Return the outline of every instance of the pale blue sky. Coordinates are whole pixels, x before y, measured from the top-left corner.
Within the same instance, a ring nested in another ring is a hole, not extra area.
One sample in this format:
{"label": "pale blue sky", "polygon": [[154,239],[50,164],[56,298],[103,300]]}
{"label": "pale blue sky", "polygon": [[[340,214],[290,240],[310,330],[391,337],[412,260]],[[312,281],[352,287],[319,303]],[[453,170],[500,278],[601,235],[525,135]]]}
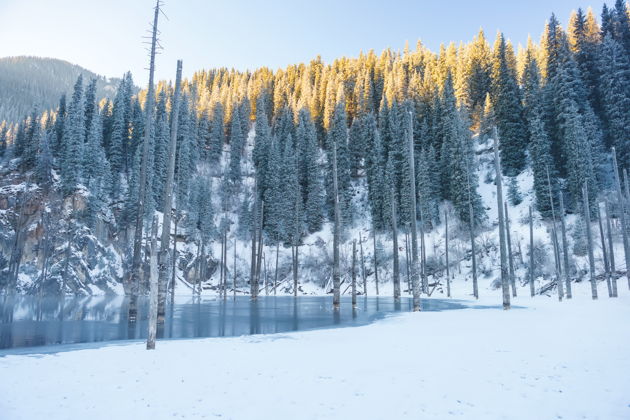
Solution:
{"label": "pale blue sky", "polygon": [[[320,54],[326,62],[343,55],[356,56],[361,51],[372,49],[378,52],[387,47],[401,50],[408,39],[412,48],[419,38],[432,50],[437,50],[441,42],[470,40],[482,26],[492,42],[499,28],[516,44],[525,42],[529,33],[537,41],[547,19],[553,11],[565,25],[572,10],[592,6],[598,17],[604,1],[584,0],[461,1],[407,0],[318,0],[268,1],[226,0],[165,0],[164,10],[169,19],[160,18],[161,39],[164,50],[157,63],[157,75],[160,79],[173,77],[176,59],[182,57],[186,76],[199,69],[223,66],[244,69],[266,66],[276,69],[294,63],[307,61]],[[146,84],[146,54],[141,41],[151,17],[154,0],[0,0],[0,56],[33,55],[61,58],[107,76],[119,76],[127,69],[131,70],[138,85]]]}

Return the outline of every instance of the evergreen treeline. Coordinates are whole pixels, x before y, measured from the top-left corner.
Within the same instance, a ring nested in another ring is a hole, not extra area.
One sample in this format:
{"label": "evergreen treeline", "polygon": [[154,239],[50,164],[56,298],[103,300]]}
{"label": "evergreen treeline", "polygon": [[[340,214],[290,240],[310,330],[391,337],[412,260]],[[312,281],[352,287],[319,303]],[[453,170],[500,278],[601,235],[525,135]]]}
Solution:
{"label": "evergreen treeline", "polygon": [[[592,12],[575,11],[566,31],[552,14],[538,45],[532,42],[517,51],[500,32],[491,48],[482,30],[470,44],[442,46],[437,54],[418,43],[415,50],[370,52],[353,59],[341,58],[326,66],[319,58],[275,72],[263,67],[251,73],[220,69],[199,72],[184,84],[179,108],[174,202],[181,233],[204,245],[224,234],[235,221],[229,214],[238,214],[237,233],[243,239],[252,237],[261,218],[266,243],[296,245],[308,234],[321,230],[325,221],[333,219],[332,152],[336,148],[340,206],[343,224],[349,225],[367,211],[376,230],[390,230],[392,198],[400,227],[411,224],[408,136],[413,135],[417,212],[426,229],[440,223],[439,204],[448,199],[461,221],[468,223],[471,209],[478,224],[486,218],[479,194],[474,134],[485,140],[494,126],[498,131],[503,175],[512,179],[530,166],[533,170],[536,209],[546,216],[561,189],[569,211],[580,211],[583,185],[588,185],[590,204],[595,207],[597,192],[611,183],[607,154],[614,145],[622,169],[630,165],[630,18],[625,2],[617,0],[613,8],[604,7],[599,24]],[[72,96],[62,97],[56,110],[39,114],[37,110],[14,127],[3,124],[0,130],[0,155],[18,158],[21,171],[33,171],[41,186],[57,182],[65,198],[81,193],[88,201],[80,215],[90,227],[106,222],[111,236],[126,236],[134,224],[140,186],[141,143],[145,128],[144,91],[135,96],[130,73],[123,78],[113,100],[96,101],[96,80],[77,79]],[[172,87],[164,82],[158,84],[150,136],[145,217],[148,226],[154,212],[162,208],[170,139]],[[356,187],[364,180],[367,186],[367,202],[357,199]],[[520,199],[514,181],[509,183],[512,202]]]}

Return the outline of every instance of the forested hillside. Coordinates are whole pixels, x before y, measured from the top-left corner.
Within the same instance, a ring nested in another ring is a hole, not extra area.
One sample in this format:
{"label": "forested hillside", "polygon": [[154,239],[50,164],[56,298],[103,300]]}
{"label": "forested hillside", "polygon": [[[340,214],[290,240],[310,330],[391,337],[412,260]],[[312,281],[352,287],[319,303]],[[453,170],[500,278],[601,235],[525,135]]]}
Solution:
{"label": "forested hillside", "polygon": [[[159,232],[168,191],[169,155],[174,159],[173,225],[165,247],[173,250],[172,286],[219,291],[227,289],[258,294],[258,283],[285,281],[276,291],[307,292],[309,283],[328,293],[330,286],[334,221],[338,215],[342,245],[359,241],[365,291],[405,279],[399,260],[420,259],[421,291],[446,290],[446,277],[473,278],[496,271],[496,258],[477,265],[476,258],[498,253],[496,216],[503,218],[503,204],[496,201],[493,144],[498,139],[500,163],[509,210],[532,202],[538,229],[546,235],[537,235],[536,258],[552,261],[535,272],[541,294],[594,272],[594,263],[585,269],[580,263],[599,240],[596,218],[608,216],[608,254],[620,240],[627,250],[628,183],[624,175],[630,164],[630,22],[628,6],[620,0],[612,7],[604,7],[599,17],[589,10],[573,12],[568,28],[562,28],[553,14],[545,25],[540,39],[518,49],[500,32],[492,43],[482,30],[470,43],[444,45],[436,53],[419,44],[400,51],[369,52],[327,64],[318,58],[275,71],[265,68],[246,73],[227,69],[200,71],[183,83],[176,107],[173,83],[159,82],[147,127],[146,91],[136,94],[130,74],[122,79],[113,98],[99,101],[100,81],[79,75],[70,96],[62,96],[52,113],[35,107],[16,124],[4,123],[0,131],[0,264],[2,288],[30,293],[59,292],[84,294],[146,291],[150,237],[155,215]],[[516,274],[524,285],[533,274],[534,248],[513,238],[506,227],[513,294]],[[142,277],[133,285],[132,244],[138,208],[143,208]],[[5,118],[24,113],[16,93],[0,89]],[[530,219],[513,217],[512,233],[527,228]],[[452,249],[436,238],[450,234]],[[148,129],[147,156],[143,159],[143,137]],[[350,254],[342,251],[342,266],[350,265]],[[616,265],[626,267],[618,251]]]}
{"label": "forested hillside", "polygon": [[56,108],[60,96],[71,92],[78,75],[82,75],[85,80],[97,78],[97,88],[96,95],[97,99],[113,97],[120,79],[115,78],[107,79],[81,67],[59,59],[20,56],[0,58],[0,119],[15,123],[32,111],[33,107],[38,107],[39,113]]}

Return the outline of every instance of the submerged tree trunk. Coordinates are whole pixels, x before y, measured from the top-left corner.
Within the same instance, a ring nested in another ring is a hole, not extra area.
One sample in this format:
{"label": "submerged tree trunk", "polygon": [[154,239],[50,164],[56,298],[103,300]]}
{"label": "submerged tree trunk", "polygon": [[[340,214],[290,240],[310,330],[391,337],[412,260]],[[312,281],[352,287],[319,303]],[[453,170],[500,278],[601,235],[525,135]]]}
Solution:
{"label": "submerged tree trunk", "polygon": [[608,255],[601,214],[601,210],[598,202],[597,214],[598,224],[600,236],[602,251],[602,255],[604,263],[607,286],[607,289],[609,297],[612,297],[611,274]]}
{"label": "submerged tree trunk", "polygon": [[471,247],[472,268],[473,286],[473,294],[476,299],[479,299],[478,285],[477,272],[476,255],[475,232],[475,222],[474,209],[472,203],[472,196],[470,184],[470,170],[467,166],[467,188],[468,196],[469,218],[469,227]]}
{"label": "submerged tree trunk", "polygon": [[373,226],[373,249],[374,271],[376,292],[377,297],[379,294],[379,290],[378,269],[377,255],[376,234],[376,230]]}
{"label": "submerged tree trunk", "polygon": [[157,216],[155,216],[152,223],[151,238],[149,272],[149,316],[148,335],[146,347],[147,350],[155,349],[155,344],[157,331],[158,313],[158,273],[157,250],[157,240],[158,220]]}
{"label": "submerged tree trunk", "polygon": [[[393,257],[393,274],[394,296],[395,299],[399,299],[401,294],[400,289],[399,264],[398,243],[397,230],[397,224],[396,203],[394,190],[392,187],[391,192],[391,213],[392,235]],[[418,286],[416,281],[416,287]]]}
{"label": "submerged tree trunk", "polygon": [[448,213],[445,209],[444,213],[445,221],[445,263],[446,269],[447,291],[447,297],[451,297],[450,277],[449,258],[449,246],[448,223]]}
{"label": "submerged tree trunk", "polygon": [[333,268],[332,272],[333,284],[333,308],[338,310],[340,306],[340,257],[339,253],[340,239],[340,230],[341,226],[339,200],[338,178],[337,159],[337,142],[335,140],[332,146],[333,152],[333,189],[334,211],[334,222],[333,245]]}
{"label": "submerged tree trunk", "polygon": [[178,225],[180,216],[176,207],[176,214],[174,226],[174,239],[173,243],[172,264],[171,263],[172,269],[171,274],[172,274],[171,278],[170,289],[171,303],[175,302],[174,301],[176,283],[177,275],[177,262],[178,258],[177,243]]}
{"label": "submerged tree trunk", "polygon": [[276,256],[275,265],[274,284],[274,291],[277,287],[278,283],[278,272],[279,252],[279,240],[276,245]]}
{"label": "submerged tree trunk", "polygon": [[506,230],[507,244],[508,258],[508,262],[510,281],[511,286],[512,290],[512,296],[515,297],[517,296],[516,284],[513,260],[513,255],[511,241],[510,226],[510,222],[507,202],[504,202],[505,214]]}
{"label": "submerged tree trunk", "polygon": [[619,175],[619,171],[617,163],[615,148],[613,146],[612,150],[613,166],[613,170],[618,198],[621,223],[621,227],[626,267],[626,274],[628,281],[628,287],[630,288],[630,266],[630,246],[628,238],[626,212],[627,208],[621,187],[621,183]]}
{"label": "submerged tree trunk", "polygon": [[546,172],[549,195],[550,206],[552,213],[552,244],[554,252],[555,263],[556,271],[556,282],[558,290],[558,297],[561,302],[563,298],[563,289],[562,285],[561,274],[562,270],[560,260],[559,249],[557,237],[556,223],[555,208],[554,204],[552,187],[551,185],[549,171],[548,167],[546,167]]}
{"label": "submerged tree trunk", "polygon": [[560,207],[560,217],[562,240],[564,267],[563,273],[565,281],[566,293],[566,298],[571,300],[572,296],[572,290],[570,276],[570,269],[569,256],[568,243],[566,233],[565,212],[563,196],[561,191],[559,195]]}
{"label": "submerged tree trunk", "polygon": [[[420,294],[418,272],[418,244],[417,240],[416,207],[415,162],[414,153],[413,130],[413,117],[411,112],[409,112],[409,126],[408,141],[410,189],[411,225],[412,257],[411,276],[413,292],[413,311],[421,311],[420,300]],[[400,297],[400,285],[398,280],[398,292],[396,297]],[[428,289],[423,291],[428,294]],[[397,250],[396,255],[397,258]]]}
{"label": "submerged tree trunk", "polygon": [[145,112],[145,125],[143,138],[141,163],[139,181],[139,187],[133,247],[133,254],[131,272],[131,291],[133,300],[137,299],[139,290],[142,242],[147,180],[147,171],[149,148],[152,132],[154,100],[154,84],[155,58],[157,45],[158,25],[158,19],[160,11],[160,0],[157,0],[154,12],[154,17],[152,27],[152,37],[150,54],[149,81],[146,97]]}
{"label": "submerged tree trunk", "polygon": [[364,256],[362,242],[362,237],[360,231],[359,234],[360,255],[361,269],[361,273],[363,286],[364,296],[367,296],[367,286],[365,268]]}
{"label": "submerged tree trunk", "polygon": [[589,202],[588,193],[588,187],[586,182],[583,187],[584,213],[585,223],[585,227],[587,235],[590,279],[591,284],[592,298],[594,300],[598,298],[597,290],[597,286],[595,276],[595,270],[593,248],[593,242],[591,228],[591,223]]}
{"label": "submerged tree trunk", "polygon": [[533,225],[533,221],[532,208],[530,205],[529,210],[529,219],[530,251],[529,278],[530,294],[533,298],[535,294],[534,273],[534,244]]}
{"label": "submerged tree trunk", "polygon": [[352,308],[355,309],[357,305],[356,294],[356,240],[353,240],[352,257],[352,281],[351,285],[352,293]]}
{"label": "submerged tree trunk", "polygon": [[411,279],[410,274],[411,256],[411,252],[409,246],[409,236],[408,232],[404,232],[405,242],[405,252],[406,270],[407,290],[410,295],[411,293]]}
{"label": "submerged tree trunk", "polygon": [[237,239],[235,234],[234,240],[233,259],[233,277],[232,275],[233,283],[233,296],[235,299],[236,295],[237,275],[236,276],[237,270],[237,257],[236,253]]}
{"label": "submerged tree trunk", "polygon": [[612,297],[618,297],[617,283],[617,279],[615,266],[614,251],[613,239],[612,234],[612,227],[610,217],[610,211],[609,204],[608,200],[605,200],[606,223],[606,227],[608,239],[609,249],[609,259],[611,275],[611,279]]}
{"label": "submerged tree trunk", "polygon": [[494,130],[494,163],[496,175],[497,201],[499,224],[500,253],[501,269],[501,281],[503,300],[503,307],[505,310],[510,309],[510,296],[507,271],[507,269],[505,235],[505,229],[503,209],[503,202],[502,181],[501,168],[498,150],[498,136],[496,128]]}
{"label": "submerged tree trunk", "polygon": [[263,248],[263,243],[262,226],[264,218],[264,203],[262,200],[260,203],[260,213],[258,219],[258,235],[257,233],[258,244],[257,257],[255,274],[253,280],[251,281],[250,288],[251,297],[254,301],[258,296],[259,285],[260,279],[262,258]]}
{"label": "submerged tree trunk", "polygon": [[257,182],[254,188],[253,221],[251,228],[251,255],[250,278],[249,280],[250,284],[250,293],[253,297],[254,293],[254,281],[256,276],[257,256],[256,251],[257,243],[258,207],[258,203]]}
{"label": "submerged tree trunk", "polygon": [[158,301],[158,322],[164,322],[165,314],[165,307],[170,259],[169,251],[170,239],[170,233],[173,197],[173,190],[174,174],[177,146],[177,139],[178,123],[182,69],[182,60],[177,61],[175,88],[172,106],[172,115],[170,131],[169,150],[169,154],[166,179],[164,189],[164,201],[162,225],[162,232],[160,245],[159,262]]}

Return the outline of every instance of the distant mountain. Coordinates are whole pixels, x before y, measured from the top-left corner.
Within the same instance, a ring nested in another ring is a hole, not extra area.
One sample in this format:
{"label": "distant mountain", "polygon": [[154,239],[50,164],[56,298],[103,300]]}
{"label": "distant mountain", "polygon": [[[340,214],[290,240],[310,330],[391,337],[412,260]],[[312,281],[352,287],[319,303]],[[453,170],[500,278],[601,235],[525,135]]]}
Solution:
{"label": "distant mountain", "polygon": [[97,78],[97,98],[113,97],[120,79],[103,77],[79,66],[59,59],[35,57],[20,56],[0,58],[0,121],[16,122],[30,113],[35,105],[40,111],[55,108],[59,101],[60,96],[64,93],[71,93],[74,84],[79,74],[83,74],[84,84],[93,78]]}

